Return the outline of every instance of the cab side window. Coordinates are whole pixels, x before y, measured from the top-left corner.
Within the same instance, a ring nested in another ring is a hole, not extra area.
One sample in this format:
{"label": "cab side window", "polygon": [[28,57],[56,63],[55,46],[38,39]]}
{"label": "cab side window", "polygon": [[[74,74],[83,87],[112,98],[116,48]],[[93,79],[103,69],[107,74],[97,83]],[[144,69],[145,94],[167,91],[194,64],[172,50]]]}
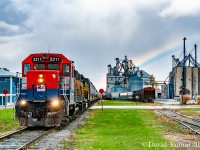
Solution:
{"label": "cab side window", "polygon": [[69,64],[63,64],[63,75],[67,76],[70,75],[70,68]]}
{"label": "cab side window", "polygon": [[30,64],[24,64],[24,75],[27,75],[28,70],[30,70]]}

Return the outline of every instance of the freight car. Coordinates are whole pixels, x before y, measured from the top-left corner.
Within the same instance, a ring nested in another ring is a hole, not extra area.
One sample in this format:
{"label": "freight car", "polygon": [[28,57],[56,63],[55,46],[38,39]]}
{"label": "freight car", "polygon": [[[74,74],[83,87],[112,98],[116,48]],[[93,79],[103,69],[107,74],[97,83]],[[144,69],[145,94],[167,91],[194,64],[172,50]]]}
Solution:
{"label": "freight car", "polygon": [[133,92],[133,100],[143,102],[154,102],[155,96],[155,88],[151,87],[147,87],[142,89],[134,91]]}
{"label": "freight car", "polygon": [[25,126],[41,126],[48,127],[59,126],[63,120],[67,120],[77,113],[84,110],[88,106],[99,98],[99,94],[95,87],[88,78],[86,78],[82,75],[75,69],[74,62],[69,60],[63,54],[44,53],[38,54],[32,54],[27,57],[22,63],[22,82],[20,85],[20,92],[16,94],[15,117],[19,121],[20,125]]}

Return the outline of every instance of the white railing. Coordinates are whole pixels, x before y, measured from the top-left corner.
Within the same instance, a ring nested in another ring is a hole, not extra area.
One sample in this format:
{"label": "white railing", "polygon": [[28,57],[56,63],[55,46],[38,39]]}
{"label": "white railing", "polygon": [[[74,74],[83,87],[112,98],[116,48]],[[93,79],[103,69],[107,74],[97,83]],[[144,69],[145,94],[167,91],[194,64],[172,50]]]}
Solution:
{"label": "white railing", "polygon": [[[16,94],[8,94],[6,95],[7,105],[13,106],[15,102],[15,99]],[[5,100],[5,95],[4,94],[0,94],[0,106],[4,106]],[[12,101],[11,102],[10,96],[13,96],[14,98],[11,98],[14,100]]]}

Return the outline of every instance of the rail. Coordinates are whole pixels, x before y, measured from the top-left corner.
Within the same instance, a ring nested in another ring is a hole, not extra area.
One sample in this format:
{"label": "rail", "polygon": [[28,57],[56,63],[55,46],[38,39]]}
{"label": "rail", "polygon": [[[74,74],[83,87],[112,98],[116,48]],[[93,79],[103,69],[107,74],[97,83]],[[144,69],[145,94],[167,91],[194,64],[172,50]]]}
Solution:
{"label": "rail", "polygon": [[199,136],[200,134],[200,119],[190,117],[177,112],[173,111],[169,109],[162,109],[164,110],[159,110],[157,111],[164,115],[176,122],[180,124],[190,130],[198,134]]}
{"label": "rail", "polygon": [[[19,150],[26,149],[32,144],[36,141],[40,139],[48,134],[55,129],[53,128],[46,128],[38,129],[28,128],[25,128],[18,130],[4,136],[0,137],[0,149],[14,149]],[[10,144],[11,142],[12,144],[12,145]]]}

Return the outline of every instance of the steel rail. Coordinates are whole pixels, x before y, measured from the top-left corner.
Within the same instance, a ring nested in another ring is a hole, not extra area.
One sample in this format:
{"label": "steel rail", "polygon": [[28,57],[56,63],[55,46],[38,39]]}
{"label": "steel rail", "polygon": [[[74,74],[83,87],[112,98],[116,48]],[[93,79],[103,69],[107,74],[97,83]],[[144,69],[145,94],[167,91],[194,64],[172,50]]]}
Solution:
{"label": "steel rail", "polygon": [[178,112],[172,111],[174,110],[166,109],[174,113],[184,117],[187,118],[188,118],[194,121],[199,123],[200,121],[200,119],[189,117],[191,116],[187,116]]}
{"label": "steel rail", "polygon": [[20,132],[22,132],[27,129],[28,129],[28,127],[24,127],[26,128],[23,128],[19,130],[9,133],[0,137],[0,141],[1,141],[14,135]]}
{"label": "steel rail", "polygon": [[[36,141],[40,139],[48,134],[54,130],[56,128],[50,128],[50,129],[41,134],[37,136],[33,139],[29,141],[24,144],[23,142],[22,145],[12,145],[14,146],[17,148],[13,148],[17,150],[22,150],[26,149],[32,144]],[[21,129],[5,135],[0,137],[0,141],[2,141],[6,139],[13,138],[11,137],[20,133],[20,132],[22,133],[26,131],[27,131],[28,127],[24,127],[26,128]],[[0,148],[1,150],[1,146]],[[6,147],[5,149],[7,149]],[[31,132],[30,133],[31,135]]]}
{"label": "steel rail", "polygon": [[40,139],[48,134],[54,130],[54,128],[52,128],[50,129],[44,133],[30,141],[26,143],[20,147],[15,150],[22,150],[26,149],[32,144],[36,141]]}
{"label": "steel rail", "polygon": [[177,122],[182,125],[189,129],[190,130],[200,135],[200,132],[195,130],[196,129],[194,129],[187,125],[187,123],[190,124],[193,124],[191,125],[196,126],[200,128],[200,126],[190,123],[189,122],[185,123],[183,122],[185,121],[181,121],[171,116],[166,114],[161,111],[159,111],[160,113],[168,117],[176,122]]}

